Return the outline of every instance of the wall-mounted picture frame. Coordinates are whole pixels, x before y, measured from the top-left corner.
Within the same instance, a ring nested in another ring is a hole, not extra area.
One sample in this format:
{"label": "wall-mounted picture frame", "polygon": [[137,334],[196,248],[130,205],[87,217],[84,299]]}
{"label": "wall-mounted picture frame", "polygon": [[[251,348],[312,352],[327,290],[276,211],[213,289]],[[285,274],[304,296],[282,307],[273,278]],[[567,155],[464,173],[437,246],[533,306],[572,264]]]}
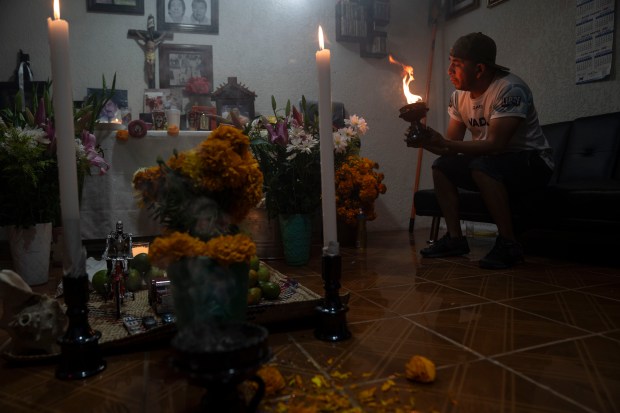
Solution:
{"label": "wall-mounted picture frame", "polygon": [[487,0],[487,7],[490,8],[495,6],[507,0]]}
{"label": "wall-mounted picture frame", "polygon": [[446,19],[453,18],[471,11],[479,7],[479,0],[447,0],[446,5]]}
{"label": "wall-mounted picture frame", "polygon": [[208,45],[192,45],[170,44],[162,44],[159,48],[159,66],[160,88],[180,88],[185,87],[186,83],[192,78],[201,77],[206,78],[210,85],[213,85],[213,55],[212,46]]}
{"label": "wall-mounted picture frame", "polygon": [[86,0],[87,12],[115,13],[124,14],[144,15],[144,0]]}
{"label": "wall-mounted picture frame", "polygon": [[198,34],[218,34],[219,30],[219,0],[157,0],[157,31],[182,32]]}

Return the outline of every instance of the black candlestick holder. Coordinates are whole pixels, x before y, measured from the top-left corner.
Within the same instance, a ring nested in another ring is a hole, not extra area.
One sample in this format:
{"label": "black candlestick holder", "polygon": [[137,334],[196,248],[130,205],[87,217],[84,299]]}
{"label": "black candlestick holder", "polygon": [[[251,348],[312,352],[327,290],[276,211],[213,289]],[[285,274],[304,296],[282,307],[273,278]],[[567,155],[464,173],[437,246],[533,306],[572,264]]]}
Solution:
{"label": "black candlestick holder", "polygon": [[420,140],[431,138],[431,135],[426,126],[421,123],[421,121],[426,115],[429,109],[424,102],[418,101],[401,107],[399,117],[411,124],[407,132],[405,141],[408,147],[420,147],[417,143]]}
{"label": "black candlestick holder", "polygon": [[324,253],[322,260],[322,277],[324,284],[325,296],[322,305],[315,308],[318,316],[318,325],[315,331],[315,337],[323,341],[335,342],[345,340],[352,336],[347,326],[346,315],[348,308],[342,301],[339,294],[341,274],[341,256],[338,254],[330,254]]}
{"label": "black candlestick holder", "polygon": [[67,308],[66,312],[69,322],[65,335],[58,339],[61,349],[60,363],[56,371],[56,377],[60,379],[82,379],[97,374],[106,368],[106,361],[102,357],[98,343],[101,336],[100,331],[94,331],[89,324],[88,319],[89,281],[86,273],[82,276],[74,277],[64,276],[62,281],[64,298]]}
{"label": "black candlestick holder", "polygon": [[[189,377],[192,383],[205,388],[206,392],[201,401],[198,412],[255,413],[264,394],[265,385],[262,379],[256,374],[260,367],[270,359],[272,355],[268,345],[268,330],[260,325],[238,321],[221,323],[209,322],[196,323],[181,329],[172,340],[173,355],[171,362],[175,368]],[[256,390],[250,400],[246,401],[244,396],[237,387],[245,380],[256,383]]]}

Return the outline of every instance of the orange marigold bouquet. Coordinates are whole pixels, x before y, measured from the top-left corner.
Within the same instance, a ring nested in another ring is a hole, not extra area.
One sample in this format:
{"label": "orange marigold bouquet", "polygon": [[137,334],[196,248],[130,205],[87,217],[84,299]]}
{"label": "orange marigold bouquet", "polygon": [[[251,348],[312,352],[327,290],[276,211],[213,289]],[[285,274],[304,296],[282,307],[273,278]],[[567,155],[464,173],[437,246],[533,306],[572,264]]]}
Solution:
{"label": "orange marigold bouquet", "polygon": [[387,189],[383,183],[384,177],[383,173],[376,171],[379,167],[379,164],[367,158],[353,155],[346,158],[335,171],[336,196],[337,212],[338,217],[349,225],[356,225],[358,215],[363,214],[367,220],[375,220],[376,214],[374,204],[379,195],[385,193]]}
{"label": "orange marigold bouquet", "polygon": [[237,225],[262,198],[263,176],[256,161],[249,150],[249,138],[236,128],[222,125],[194,149],[174,154],[166,161],[159,159],[157,166],[138,170],[133,177],[133,185],[138,194],[141,205],[149,209],[154,217],[166,227],[166,232],[151,243],[149,253],[152,263],[164,268],[183,258],[207,256],[224,267],[237,262],[248,262],[256,252],[255,245],[250,236],[240,233]]}

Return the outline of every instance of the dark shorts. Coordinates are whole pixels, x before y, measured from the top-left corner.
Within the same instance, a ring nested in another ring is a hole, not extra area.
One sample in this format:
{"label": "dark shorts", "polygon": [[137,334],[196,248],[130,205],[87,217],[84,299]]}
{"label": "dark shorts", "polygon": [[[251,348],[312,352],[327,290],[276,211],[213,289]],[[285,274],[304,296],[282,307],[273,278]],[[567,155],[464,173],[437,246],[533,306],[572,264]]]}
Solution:
{"label": "dark shorts", "polygon": [[471,176],[471,171],[477,170],[503,183],[506,187],[509,193],[523,193],[541,188],[547,185],[552,175],[552,170],[539,155],[537,151],[521,151],[491,155],[477,156],[461,155],[441,156],[434,161],[432,167],[441,170],[457,187],[473,191],[480,191]]}

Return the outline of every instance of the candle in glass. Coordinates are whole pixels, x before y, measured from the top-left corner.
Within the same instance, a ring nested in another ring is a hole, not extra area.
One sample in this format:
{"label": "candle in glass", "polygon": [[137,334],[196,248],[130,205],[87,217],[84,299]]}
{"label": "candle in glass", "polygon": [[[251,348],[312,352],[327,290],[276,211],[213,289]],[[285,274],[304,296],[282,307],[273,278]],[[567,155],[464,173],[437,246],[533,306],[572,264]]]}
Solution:
{"label": "candle in glass", "polygon": [[73,119],[73,103],[69,59],[69,25],[67,21],[60,19],[59,0],[54,0],[54,20],[48,18],[48,29],[50,46],[52,78],[53,82],[53,101],[59,177],[60,194],[64,244],[63,259],[64,275],[79,275],[74,266],[78,264],[81,251],[81,240],[78,189],[75,138]]}
{"label": "candle in glass", "polygon": [[333,255],[339,254],[337,238],[334,161],[334,155],[331,100],[330,67],[330,50],[324,48],[323,30],[319,25],[318,33],[320,50],[316,52],[316,58],[319,86],[319,121],[322,198],[323,232],[323,242],[328,254]]}

